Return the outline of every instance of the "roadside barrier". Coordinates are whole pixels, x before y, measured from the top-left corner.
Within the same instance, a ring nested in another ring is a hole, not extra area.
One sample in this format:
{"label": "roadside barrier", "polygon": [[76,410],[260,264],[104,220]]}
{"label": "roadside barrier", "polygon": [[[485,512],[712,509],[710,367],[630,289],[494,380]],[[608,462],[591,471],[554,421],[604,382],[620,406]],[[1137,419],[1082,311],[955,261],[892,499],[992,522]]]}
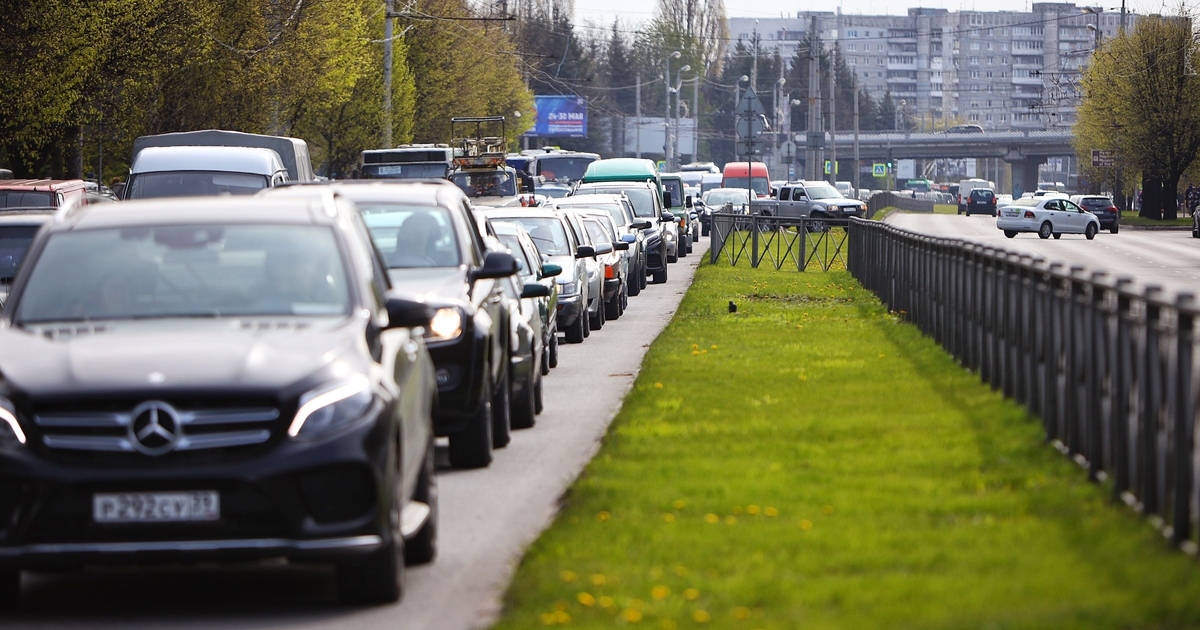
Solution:
{"label": "roadside barrier", "polygon": [[711,218],[710,261],[714,264],[723,259],[733,267],[744,259],[755,269],[765,262],[778,270],[786,267],[802,271],[815,264],[825,271],[835,266],[846,267],[847,219],[802,219],[752,214],[713,212]]}
{"label": "roadside barrier", "polygon": [[987,383],[1041,417],[1047,440],[1088,470],[1090,480],[1111,480],[1113,495],[1149,517],[1162,533],[1191,554],[1196,552],[1200,509],[1196,463],[1200,457],[1195,438],[1200,373],[1195,323],[1200,312],[1194,293],[1167,296],[1159,285],[1136,288],[1132,278],[1097,272],[983,245],[913,233],[880,222],[852,219],[849,228],[849,271],[886,306],[920,328]]}

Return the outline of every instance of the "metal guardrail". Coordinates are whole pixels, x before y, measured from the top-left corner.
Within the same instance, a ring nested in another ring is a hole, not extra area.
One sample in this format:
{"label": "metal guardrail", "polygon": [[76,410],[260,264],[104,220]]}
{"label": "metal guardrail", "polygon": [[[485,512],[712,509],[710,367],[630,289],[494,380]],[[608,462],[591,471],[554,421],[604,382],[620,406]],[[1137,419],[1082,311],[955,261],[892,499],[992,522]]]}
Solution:
{"label": "metal guardrail", "polygon": [[1196,475],[1200,452],[1195,439],[1200,378],[1195,325],[1200,311],[1194,294],[1166,295],[1160,286],[1136,288],[1131,277],[1110,275],[982,245],[912,233],[882,223],[852,219],[850,229],[849,270],[861,284],[939,343],[992,386],[1042,418],[1047,439],[1083,466],[1093,480],[1111,479],[1113,494],[1149,517],[1170,538],[1189,552],[1197,551],[1197,528],[1200,523],[1200,487]]}
{"label": "metal guardrail", "polygon": [[817,264],[824,272],[836,266],[845,267],[848,233],[845,229],[848,224],[848,219],[813,219],[791,218],[753,214],[713,212],[711,218],[710,261],[714,264],[723,259],[733,267],[745,258],[754,269],[766,262],[778,270],[786,266],[804,272],[810,264]]}

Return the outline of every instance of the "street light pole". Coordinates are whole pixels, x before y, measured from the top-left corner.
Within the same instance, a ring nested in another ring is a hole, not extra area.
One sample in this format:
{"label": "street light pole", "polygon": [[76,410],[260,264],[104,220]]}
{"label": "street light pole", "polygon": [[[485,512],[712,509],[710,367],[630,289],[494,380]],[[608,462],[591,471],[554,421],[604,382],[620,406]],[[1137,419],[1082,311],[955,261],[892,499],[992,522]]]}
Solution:
{"label": "street light pole", "polygon": [[670,79],[670,61],[672,58],[677,59],[681,57],[681,51],[675,51],[666,57],[665,62],[664,80],[665,88],[664,119],[664,162],[669,169],[671,161],[671,129],[670,125],[671,95],[672,87]]}
{"label": "street light pole", "polygon": [[[678,162],[679,151],[678,150],[680,131],[680,106],[682,82],[682,73],[692,70],[690,65],[684,65],[677,71],[677,79],[673,91],[675,95],[674,130],[673,138],[672,155],[675,162]],[[673,164],[669,161],[667,165],[668,169],[673,172],[678,170],[677,164]]]}
{"label": "street light pole", "polygon": [[393,133],[392,124],[392,86],[393,64],[393,19],[394,7],[393,0],[385,0],[385,21],[383,59],[383,98],[382,105],[384,122],[382,133],[382,143],[384,148],[392,148]]}

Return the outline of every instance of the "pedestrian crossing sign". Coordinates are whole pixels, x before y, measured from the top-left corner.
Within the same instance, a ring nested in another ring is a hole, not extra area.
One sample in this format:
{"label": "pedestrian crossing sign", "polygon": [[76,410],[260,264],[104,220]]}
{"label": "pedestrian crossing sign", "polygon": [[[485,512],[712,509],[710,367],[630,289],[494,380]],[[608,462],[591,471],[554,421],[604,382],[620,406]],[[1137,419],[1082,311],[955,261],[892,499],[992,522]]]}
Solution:
{"label": "pedestrian crossing sign", "polygon": [[886,177],[886,164],[880,163],[873,163],[873,177]]}

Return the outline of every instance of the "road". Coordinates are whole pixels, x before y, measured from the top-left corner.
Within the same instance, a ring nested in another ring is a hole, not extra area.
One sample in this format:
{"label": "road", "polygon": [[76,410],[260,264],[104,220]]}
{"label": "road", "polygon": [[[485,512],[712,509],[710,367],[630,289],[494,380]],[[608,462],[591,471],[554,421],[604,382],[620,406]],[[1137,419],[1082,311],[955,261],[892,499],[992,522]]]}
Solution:
{"label": "road", "polygon": [[1169,294],[1184,290],[1195,291],[1200,287],[1200,239],[1192,239],[1190,230],[1141,230],[1124,227],[1117,235],[1102,231],[1090,242],[1082,235],[1064,235],[1059,239],[1042,240],[1035,234],[1020,234],[1009,240],[995,225],[995,219],[985,215],[944,215],[909,213],[893,213],[886,218],[886,222],[910,230],[927,234],[973,241],[1014,252],[1040,256],[1051,261],[1060,261],[1068,265],[1079,264],[1090,270],[1104,270],[1114,275],[1131,275],[1139,285],[1160,284]]}
{"label": "road", "polygon": [[22,610],[0,622],[3,627],[71,628],[130,627],[312,628],[465,630],[489,626],[500,613],[500,599],[526,546],[551,522],[562,494],[598,449],[599,443],[636,376],[647,348],[669,321],[689,285],[709,239],[703,238],[693,253],[670,266],[666,285],[652,285],[632,300],[622,318],[610,322],[579,345],[560,344],[560,363],[545,380],[545,409],[534,428],[518,432],[487,470],[453,471],[445,466],[444,440],[441,446],[439,557],[431,565],[409,569],[404,601],[392,606],[349,608],[338,605],[332,569],[316,566],[252,565],[229,567],[105,568],[68,573],[24,575]]}

